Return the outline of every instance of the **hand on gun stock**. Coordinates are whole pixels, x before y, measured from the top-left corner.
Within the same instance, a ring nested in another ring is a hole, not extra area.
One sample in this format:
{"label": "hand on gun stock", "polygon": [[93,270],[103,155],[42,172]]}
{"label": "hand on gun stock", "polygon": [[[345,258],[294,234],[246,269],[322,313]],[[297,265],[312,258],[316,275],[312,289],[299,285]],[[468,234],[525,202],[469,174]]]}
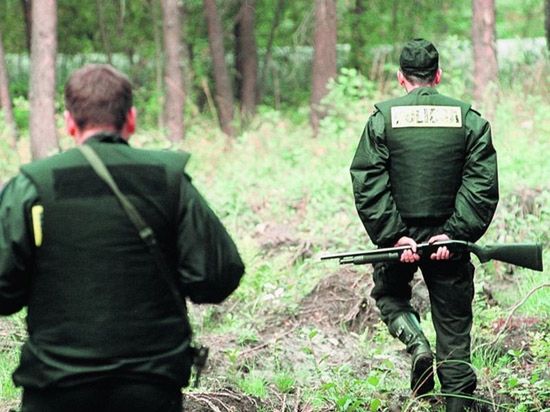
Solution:
{"label": "hand on gun stock", "polygon": [[[410,246],[410,249],[406,249],[401,252],[400,259],[401,263],[413,263],[418,261],[421,259],[421,255],[417,251],[417,244],[415,240],[406,236],[402,236],[394,246],[396,247],[405,246]],[[446,246],[439,246],[436,251],[430,254],[430,260],[449,260],[453,255]],[[437,244],[437,242],[448,241],[451,239],[445,234],[440,234],[431,237],[428,241],[428,244]]]}

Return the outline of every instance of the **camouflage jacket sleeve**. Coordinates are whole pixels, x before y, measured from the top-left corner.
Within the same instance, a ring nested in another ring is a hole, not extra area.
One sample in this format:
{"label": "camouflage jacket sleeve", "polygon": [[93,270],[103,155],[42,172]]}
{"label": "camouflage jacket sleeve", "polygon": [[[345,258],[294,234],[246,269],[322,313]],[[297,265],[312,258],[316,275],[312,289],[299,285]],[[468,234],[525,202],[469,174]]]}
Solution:
{"label": "camouflage jacket sleeve", "polygon": [[244,265],[240,257],[235,244],[220,221],[200,194],[186,177],[184,178],[181,186],[178,232],[178,269],[184,294],[196,303],[219,303],[231,294],[237,287],[244,272]]}
{"label": "camouflage jacket sleeve", "polygon": [[384,247],[393,246],[398,239],[407,233],[407,229],[398,211],[392,195],[388,168],[389,156],[389,151],[385,143],[385,133],[384,118],[380,112],[375,112],[369,119],[362,135],[350,168],[355,203],[360,218],[369,236],[374,244]]}
{"label": "camouflage jacket sleeve", "polygon": [[462,182],[456,196],[454,212],[443,226],[443,232],[453,239],[465,240],[475,242],[485,233],[493,217],[499,198],[497,164],[496,152],[492,143],[491,129],[489,123],[471,109],[466,116],[466,158],[463,170]]}
{"label": "camouflage jacket sleeve", "polygon": [[38,196],[35,188],[29,179],[22,175],[18,175],[7,184],[0,194],[0,314],[7,315],[17,312],[27,303],[28,287],[32,258],[33,242],[30,221],[30,212],[32,205],[37,202]]}

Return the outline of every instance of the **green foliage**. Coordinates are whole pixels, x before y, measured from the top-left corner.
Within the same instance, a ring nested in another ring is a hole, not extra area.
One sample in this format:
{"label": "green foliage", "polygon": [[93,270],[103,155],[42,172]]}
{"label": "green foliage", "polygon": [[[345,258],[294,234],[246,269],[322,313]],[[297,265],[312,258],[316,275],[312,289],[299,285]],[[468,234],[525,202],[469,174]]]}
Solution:
{"label": "green foliage", "polygon": [[351,120],[349,106],[368,99],[372,99],[376,93],[376,87],[374,83],[361,74],[355,69],[342,68],[339,75],[336,80],[331,81],[328,86],[329,92],[321,102],[328,115],[321,120],[321,128],[324,134],[336,136],[341,135],[343,131],[347,129]]}
{"label": "green foliage", "polygon": [[19,97],[14,98],[12,102],[13,106],[13,113],[18,130],[26,130],[29,126],[30,108],[28,100],[23,97],[19,96]]}
{"label": "green foliage", "polygon": [[[470,88],[471,51],[469,51],[471,24],[471,3],[434,0],[412,2],[364,1],[362,13],[357,12],[358,0],[338,1],[338,68],[352,67],[372,81],[380,82],[382,87],[394,77],[398,52],[402,43],[413,37],[425,37],[445,46],[442,58],[443,67],[451,80],[443,87],[457,97],[467,95]],[[159,94],[156,83],[157,69],[162,68],[162,22],[159,2],[148,0],[101,2],[76,2],[72,0],[58,0],[58,50],[61,55],[78,56],[79,65],[94,60],[109,61],[127,72],[138,88],[144,88],[143,96]],[[261,104],[293,113],[310,98],[312,43],[315,5],[310,1],[286,1],[273,41],[271,64],[265,67],[268,42],[273,28],[277,2],[273,0],[257,0],[256,5],[256,20],[255,35],[258,48],[259,72],[265,74],[261,82]],[[541,0],[497,0],[496,5],[498,39],[507,39],[499,46],[499,61],[502,81],[508,85],[517,81],[517,73],[530,73],[535,77],[544,78],[538,71],[538,62],[546,58],[542,4]],[[188,81],[187,94],[192,106],[203,112],[207,107],[204,82],[213,90],[211,61],[202,1],[182,1],[183,21],[182,37],[185,43],[185,76]],[[21,2],[13,0],[0,1],[0,27],[8,57],[16,55],[17,64],[9,63],[10,87],[13,97],[28,95],[28,64],[20,57],[28,55]],[[219,1],[218,5],[224,28],[227,59],[231,74],[235,74],[233,53],[235,46],[234,30],[239,3],[235,1]],[[150,126],[156,125],[158,108],[145,97],[140,101],[148,110],[144,117]],[[62,86],[72,66],[59,62],[58,85]],[[90,60],[90,54],[103,57]],[[120,55],[127,61],[120,65]],[[461,68],[456,74],[453,68]]]}

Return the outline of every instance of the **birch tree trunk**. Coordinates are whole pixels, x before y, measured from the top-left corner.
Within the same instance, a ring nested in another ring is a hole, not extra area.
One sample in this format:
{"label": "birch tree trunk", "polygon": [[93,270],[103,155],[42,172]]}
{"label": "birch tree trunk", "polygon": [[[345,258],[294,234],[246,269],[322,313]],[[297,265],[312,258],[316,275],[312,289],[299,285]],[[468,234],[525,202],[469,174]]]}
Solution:
{"label": "birch tree trunk", "polygon": [[7,136],[9,140],[9,144],[12,148],[16,146],[17,134],[17,130],[15,120],[13,114],[12,106],[9,91],[8,75],[2,38],[2,34],[0,31],[0,108],[3,112],[7,129]]}
{"label": "birch tree trunk", "polygon": [[234,134],[232,122],[234,113],[234,103],[232,87],[225,59],[225,51],[223,41],[223,31],[215,0],[203,0],[205,15],[208,31],[209,43],[212,59],[216,93],[215,98],[217,105],[218,117],[221,129],[225,133],[229,136],[233,136]]}
{"label": "birch tree trunk", "polygon": [[33,159],[45,157],[55,150],[59,150],[55,118],[55,84],[57,41],[56,25],[57,23],[56,0],[32,1],[32,17],[33,15],[31,42],[30,81],[30,128],[31,152]]}
{"label": "birch tree trunk", "polygon": [[182,65],[181,18],[177,0],[162,0],[165,65],[164,75],[165,91],[164,118],[164,123],[168,132],[168,138],[174,142],[181,141],[184,136],[184,124],[183,113],[185,98],[185,92],[183,82]]}
{"label": "birch tree trunk", "polygon": [[473,0],[472,5],[473,10],[472,33],[472,39],[474,59],[474,98],[477,102],[481,103],[487,100],[489,93],[495,92],[498,79],[498,68],[496,46],[495,15],[495,0]]}
{"label": "birch tree trunk", "polygon": [[320,105],[322,98],[328,93],[327,86],[330,79],[336,77],[337,73],[336,51],[337,31],[336,4],[336,0],[315,0],[315,19],[314,50],[312,74],[311,114],[310,119],[315,136],[318,132],[320,120],[326,115]]}

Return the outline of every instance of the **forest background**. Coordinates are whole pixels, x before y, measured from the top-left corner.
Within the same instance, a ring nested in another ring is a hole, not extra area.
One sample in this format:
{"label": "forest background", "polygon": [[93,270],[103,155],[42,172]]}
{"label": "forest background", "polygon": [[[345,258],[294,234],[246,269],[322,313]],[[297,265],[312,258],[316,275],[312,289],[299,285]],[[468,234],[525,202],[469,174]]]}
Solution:
{"label": "forest background", "polygon": [[[444,77],[439,91],[472,102],[492,122],[495,145],[498,151],[502,199],[492,225],[481,243],[534,241],[548,248],[550,225],[548,220],[550,124],[549,72],[550,0],[399,1],[367,0],[126,0],[108,1],[0,0],[0,185],[16,173],[20,164],[72,146],[62,127],[62,87],[71,71],[88,62],[108,62],[127,73],[134,84],[139,126],[132,143],[137,146],[182,149],[194,154],[189,167],[195,182],[236,239],[248,271],[239,290],[220,307],[190,307],[198,340],[211,345],[211,358],[199,389],[185,391],[188,410],[289,411],[437,410],[442,404],[438,393],[422,399],[410,398],[407,386],[408,361],[400,345],[387,334],[368,295],[372,284],[370,267],[342,268],[316,261],[317,252],[372,248],[354,210],[348,170],[358,139],[375,101],[402,94],[394,78],[402,42],[418,36],[433,40],[440,52]],[[550,320],[550,296],[547,275],[495,262],[483,265],[477,263],[473,363],[481,383],[476,394],[484,410],[550,410]],[[20,392],[10,382],[24,335],[24,312],[0,322],[0,409],[18,406]],[[426,292],[420,279],[415,279],[414,297],[430,339],[434,339]]]}

